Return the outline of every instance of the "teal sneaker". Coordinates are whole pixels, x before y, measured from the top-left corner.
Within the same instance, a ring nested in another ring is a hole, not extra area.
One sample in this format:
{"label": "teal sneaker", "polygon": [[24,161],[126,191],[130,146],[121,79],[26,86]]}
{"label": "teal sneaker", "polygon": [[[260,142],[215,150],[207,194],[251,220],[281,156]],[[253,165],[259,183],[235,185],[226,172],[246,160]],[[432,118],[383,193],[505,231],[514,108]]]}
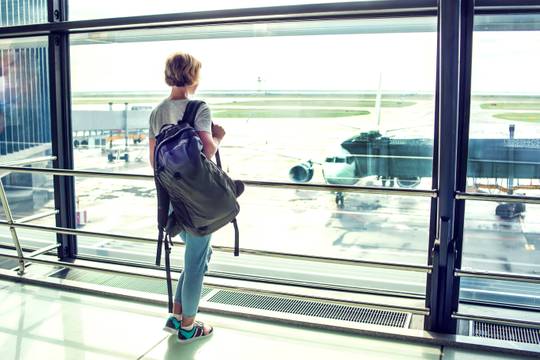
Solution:
{"label": "teal sneaker", "polygon": [[201,322],[195,321],[191,330],[186,330],[180,327],[178,331],[178,342],[183,343],[188,343],[200,339],[211,336],[213,333],[213,328],[211,328],[208,334],[204,335],[204,324]]}
{"label": "teal sneaker", "polygon": [[167,320],[163,330],[172,334],[177,334],[181,324],[182,323],[173,316],[170,316]]}

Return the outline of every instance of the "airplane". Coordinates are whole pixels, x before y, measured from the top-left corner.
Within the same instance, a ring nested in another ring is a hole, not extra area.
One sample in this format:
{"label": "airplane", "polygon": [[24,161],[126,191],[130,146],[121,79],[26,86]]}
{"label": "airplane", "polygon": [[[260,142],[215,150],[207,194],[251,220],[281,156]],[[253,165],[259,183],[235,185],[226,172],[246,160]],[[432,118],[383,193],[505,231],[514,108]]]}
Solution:
{"label": "airplane", "polygon": [[[421,178],[432,178],[432,168],[433,140],[425,138],[406,139],[384,136],[378,131],[368,131],[352,137],[341,143],[342,154],[326,157],[321,164],[325,183],[339,185],[356,185],[361,178],[375,175],[384,187],[416,188],[420,183]],[[540,185],[533,183],[532,179],[540,179],[540,139],[514,139],[515,125],[509,125],[510,136],[506,139],[469,139],[467,177],[471,179],[476,190],[495,190],[511,194],[518,190],[540,190]],[[308,183],[313,177],[315,161],[309,160],[290,168],[289,178],[295,183]],[[500,203],[496,209],[496,215],[504,219],[510,219],[522,215],[525,211],[525,203]],[[340,209],[344,207],[344,196],[342,192],[337,192],[335,202]],[[530,180],[528,185],[519,184],[520,179]],[[500,185],[497,179],[506,179],[506,186]],[[489,184],[494,178],[496,184]],[[514,180],[519,180],[516,185]]]}

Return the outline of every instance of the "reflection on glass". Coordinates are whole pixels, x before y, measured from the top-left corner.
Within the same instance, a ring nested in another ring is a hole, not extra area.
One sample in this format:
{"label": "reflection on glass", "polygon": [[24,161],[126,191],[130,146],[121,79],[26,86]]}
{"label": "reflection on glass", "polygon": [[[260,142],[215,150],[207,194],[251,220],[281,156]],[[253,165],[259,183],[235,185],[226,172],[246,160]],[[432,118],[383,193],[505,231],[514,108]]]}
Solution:
{"label": "reflection on glass", "polygon": [[[475,31],[474,36],[472,79],[472,94],[467,192],[531,196],[540,196],[540,94],[538,84],[540,80],[540,70],[537,65],[540,60],[540,16],[536,15],[479,17],[480,28],[494,31]],[[463,267],[478,270],[539,275],[540,245],[537,240],[540,229],[540,208],[536,205],[517,203],[467,201],[464,240]],[[500,282],[484,279],[462,279],[462,298],[538,306],[540,293],[535,283]],[[524,31],[512,31],[513,27]]]}
{"label": "reflection on glass", "polygon": [[10,26],[23,25],[47,22],[47,0],[0,0],[0,27],[5,26]]}
{"label": "reflection on glass", "polygon": [[[27,160],[51,156],[51,142],[49,98],[49,83],[47,65],[47,54],[46,39],[33,38],[21,40],[0,40],[0,165],[48,167],[52,166],[51,161],[34,162],[28,164]],[[50,214],[54,207],[52,176],[40,174],[20,173],[2,171],[0,175],[12,214],[16,220],[38,214]],[[34,241],[27,236],[28,232],[18,231],[22,244],[31,248],[35,239],[44,238],[50,243],[50,236],[36,236]],[[54,225],[54,216],[50,215],[34,220],[36,224]],[[12,244],[8,228],[1,228],[0,241]],[[1,218],[5,220],[4,209],[0,208]]]}

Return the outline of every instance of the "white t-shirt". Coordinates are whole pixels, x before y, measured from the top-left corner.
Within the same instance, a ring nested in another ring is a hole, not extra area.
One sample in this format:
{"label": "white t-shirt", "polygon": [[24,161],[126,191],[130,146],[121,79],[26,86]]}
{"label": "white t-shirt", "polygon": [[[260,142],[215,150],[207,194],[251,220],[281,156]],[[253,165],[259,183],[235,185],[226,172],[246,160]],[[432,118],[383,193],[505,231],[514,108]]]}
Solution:
{"label": "white t-shirt", "polygon": [[[149,123],[149,138],[154,139],[164,124],[175,124],[182,118],[189,100],[187,99],[175,100],[165,99],[151,112]],[[199,131],[212,132],[211,127],[212,122],[210,109],[206,103],[203,103],[198,110],[195,117],[194,126],[195,130]]]}

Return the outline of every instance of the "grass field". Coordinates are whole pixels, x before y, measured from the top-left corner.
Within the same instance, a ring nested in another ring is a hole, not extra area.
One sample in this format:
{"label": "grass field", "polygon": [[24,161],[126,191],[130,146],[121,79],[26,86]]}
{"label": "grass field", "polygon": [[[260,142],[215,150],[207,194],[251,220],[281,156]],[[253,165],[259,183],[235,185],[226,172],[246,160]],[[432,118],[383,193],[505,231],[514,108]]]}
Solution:
{"label": "grass field", "polygon": [[488,110],[540,110],[540,102],[494,102],[492,103],[484,103],[480,105],[481,109]]}
{"label": "grass field", "polygon": [[533,122],[540,122],[540,113],[504,113],[500,114],[497,114],[493,115],[495,118],[514,121]]}
{"label": "grass field", "polygon": [[[255,106],[267,106],[271,107],[286,106],[294,106],[298,107],[311,106],[338,107],[375,107],[376,102],[373,100],[353,100],[347,99],[345,100],[323,99],[269,99],[267,100],[241,101],[235,101],[224,103],[219,103],[215,105]],[[405,107],[415,105],[415,102],[407,101],[393,101],[385,100],[380,102],[382,107]]]}
{"label": "grass field", "polygon": [[298,118],[328,118],[343,117],[363,115],[367,115],[371,112],[363,110],[345,110],[323,109],[278,109],[222,109],[216,108],[212,110],[212,115],[216,118],[291,118],[289,117]]}
{"label": "grass field", "polygon": [[[311,93],[307,92],[289,93],[235,93],[201,92],[197,95],[211,103],[213,98],[222,98],[232,99],[231,103],[218,100],[220,105],[225,105],[259,106],[317,106],[322,102],[323,106],[348,107],[375,107],[375,94]],[[159,92],[74,92],[72,96],[72,104],[77,105],[84,105],[107,104],[111,102],[116,104],[123,103],[135,104],[146,103],[157,103],[167,97],[169,93]],[[415,105],[415,100],[429,100],[433,96],[408,94],[387,94],[382,96],[382,107],[405,107]]]}

